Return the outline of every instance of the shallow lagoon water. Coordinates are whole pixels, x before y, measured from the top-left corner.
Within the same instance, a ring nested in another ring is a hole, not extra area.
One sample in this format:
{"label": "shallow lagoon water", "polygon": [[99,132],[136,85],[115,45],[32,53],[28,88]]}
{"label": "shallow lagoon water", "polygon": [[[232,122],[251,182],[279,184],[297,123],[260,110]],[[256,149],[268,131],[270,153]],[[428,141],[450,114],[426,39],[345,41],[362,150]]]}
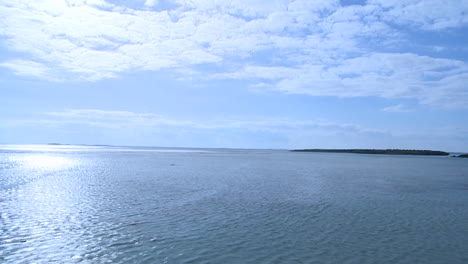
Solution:
{"label": "shallow lagoon water", "polygon": [[468,263],[468,160],[446,157],[400,156],[328,153],[298,153],[283,151],[249,150],[216,150],[54,146],[0,146],[0,263]]}

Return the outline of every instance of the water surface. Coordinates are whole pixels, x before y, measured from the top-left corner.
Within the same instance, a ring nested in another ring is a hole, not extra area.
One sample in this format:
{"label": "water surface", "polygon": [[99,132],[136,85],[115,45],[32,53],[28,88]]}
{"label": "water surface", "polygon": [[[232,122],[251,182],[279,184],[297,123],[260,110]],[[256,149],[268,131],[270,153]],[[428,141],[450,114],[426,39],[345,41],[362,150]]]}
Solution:
{"label": "water surface", "polygon": [[446,157],[367,155],[335,153],[299,153],[283,151],[135,148],[68,146],[0,146],[0,263],[468,263],[468,160]]}

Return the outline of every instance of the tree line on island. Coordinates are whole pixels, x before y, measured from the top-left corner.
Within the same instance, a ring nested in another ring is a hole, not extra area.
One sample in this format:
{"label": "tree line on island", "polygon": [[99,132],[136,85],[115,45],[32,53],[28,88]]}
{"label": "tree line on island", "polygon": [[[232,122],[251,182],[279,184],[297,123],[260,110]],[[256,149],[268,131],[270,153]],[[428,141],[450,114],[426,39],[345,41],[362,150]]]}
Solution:
{"label": "tree line on island", "polygon": [[[416,155],[439,156],[449,156],[450,153],[442,151],[427,150],[405,149],[295,149],[291,151],[300,152],[317,152],[340,153],[345,153],[368,154],[376,154],[397,155]],[[456,157],[464,157],[462,156],[468,157],[468,154],[463,154]]]}

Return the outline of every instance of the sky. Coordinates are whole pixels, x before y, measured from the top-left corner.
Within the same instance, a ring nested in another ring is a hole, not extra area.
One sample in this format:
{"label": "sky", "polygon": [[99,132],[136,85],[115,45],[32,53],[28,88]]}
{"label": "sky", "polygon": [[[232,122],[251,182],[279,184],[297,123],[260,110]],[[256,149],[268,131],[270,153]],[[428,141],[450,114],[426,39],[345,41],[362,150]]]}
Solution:
{"label": "sky", "polygon": [[468,1],[462,0],[294,0],[67,0],[1,0],[0,5],[0,144],[36,144],[54,142],[72,144],[100,144],[142,146],[239,148],[387,148],[436,149],[450,151],[468,151]]}

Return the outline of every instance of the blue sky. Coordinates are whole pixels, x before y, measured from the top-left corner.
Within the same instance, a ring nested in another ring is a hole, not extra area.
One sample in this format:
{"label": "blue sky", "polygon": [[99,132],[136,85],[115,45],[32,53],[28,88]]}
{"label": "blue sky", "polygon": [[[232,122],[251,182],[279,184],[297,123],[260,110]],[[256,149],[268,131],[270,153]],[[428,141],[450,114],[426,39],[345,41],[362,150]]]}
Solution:
{"label": "blue sky", "polygon": [[468,2],[461,0],[438,1],[434,0],[370,0],[366,1],[272,0],[149,0],[143,1],[111,0],[36,0],[32,1],[4,0],[0,3],[0,144],[60,142],[64,143],[196,147],[269,148],[415,148],[468,151]]}

